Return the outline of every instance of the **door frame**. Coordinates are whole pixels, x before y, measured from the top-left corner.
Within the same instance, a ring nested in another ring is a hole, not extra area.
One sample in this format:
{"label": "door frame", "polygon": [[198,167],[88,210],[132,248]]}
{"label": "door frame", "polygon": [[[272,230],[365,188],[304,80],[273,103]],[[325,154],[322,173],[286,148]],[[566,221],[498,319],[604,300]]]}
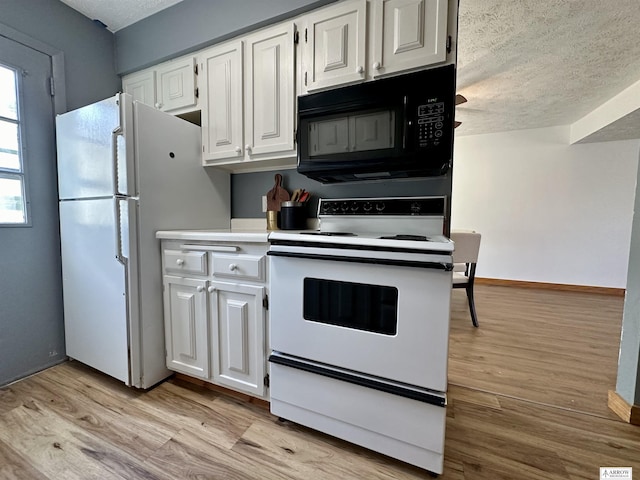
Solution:
{"label": "door frame", "polygon": [[60,50],[1,23],[0,24],[0,35],[9,39],[46,55],[50,57],[51,61],[54,89],[53,101],[54,115],[64,113],[67,109],[65,76],[64,69],[64,53]]}

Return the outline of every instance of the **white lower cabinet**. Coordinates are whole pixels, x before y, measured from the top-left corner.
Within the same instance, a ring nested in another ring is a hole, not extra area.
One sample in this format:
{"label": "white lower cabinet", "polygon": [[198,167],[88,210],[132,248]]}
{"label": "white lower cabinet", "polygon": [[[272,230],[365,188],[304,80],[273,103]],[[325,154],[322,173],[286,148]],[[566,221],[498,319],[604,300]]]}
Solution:
{"label": "white lower cabinet", "polygon": [[234,390],[258,397],[268,399],[267,376],[268,367],[267,322],[268,275],[266,256],[267,244],[189,243],[163,240],[164,315],[167,368],[191,376]]}
{"label": "white lower cabinet", "polygon": [[212,377],[215,382],[233,389],[245,392],[263,398],[265,391],[265,330],[265,312],[263,306],[265,295],[265,287],[221,282],[211,282],[209,293],[211,325]]}
{"label": "white lower cabinet", "polygon": [[207,305],[206,280],[203,280],[164,275],[165,334],[167,367],[172,370],[201,378],[209,378]]}

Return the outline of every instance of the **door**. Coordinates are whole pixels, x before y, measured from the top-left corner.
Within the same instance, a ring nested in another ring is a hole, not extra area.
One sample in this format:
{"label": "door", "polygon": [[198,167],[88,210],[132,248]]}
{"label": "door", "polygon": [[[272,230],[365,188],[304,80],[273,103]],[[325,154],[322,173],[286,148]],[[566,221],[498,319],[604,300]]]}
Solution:
{"label": "door", "polygon": [[190,375],[205,379],[209,377],[208,336],[206,280],[193,279],[170,276],[164,276],[165,327],[166,363],[168,368]]}
{"label": "door", "polygon": [[270,325],[271,348],[275,351],[321,363],[439,391],[446,391],[451,273],[435,266],[431,267],[408,266],[358,262],[357,251],[343,262],[336,258],[344,249],[320,249],[319,255],[315,257],[300,249],[290,256],[271,255],[270,274],[270,315],[273,320]]}
{"label": "door", "polygon": [[201,60],[204,89],[202,101],[202,130],[203,160],[207,163],[211,161],[227,159],[241,160],[244,154],[243,143],[243,90],[242,86],[243,76],[243,42],[239,41],[225,44],[211,49],[204,52]]}
{"label": "door", "polygon": [[67,355],[129,384],[130,378],[128,357],[129,353],[126,270],[118,247],[124,243],[119,237],[119,224],[124,202],[112,197],[60,202],[60,214],[62,274],[64,297],[65,332]]}
{"label": "door", "polygon": [[262,31],[257,35],[248,38],[246,42],[247,56],[245,75],[246,83],[245,129],[246,153],[250,156],[271,153],[292,151],[294,147],[294,102],[295,98],[294,79],[294,45],[293,41],[294,29],[293,22],[278,27]]}
{"label": "door", "polygon": [[120,125],[119,108],[116,102],[117,98],[113,97],[57,116],[56,123],[58,154],[58,186],[60,199],[69,199],[99,197],[106,197],[114,194],[113,152],[112,147],[113,137],[112,132]]}
{"label": "door", "polygon": [[375,0],[373,4],[375,28],[373,32],[374,53],[371,62],[371,72],[374,77],[382,75],[420,67],[444,61],[446,57],[446,49],[448,4],[447,0]]}
{"label": "door", "polygon": [[156,107],[163,111],[172,111],[187,107],[195,106],[197,102],[196,89],[196,68],[195,57],[190,56],[183,58],[177,59],[158,66],[156,75],[157,87],[157,102]]}
{"label": "door", "polygon": [[218,282],[211,282],[210,290],[211,334],[212,365],[213,367],[212,378],[214,382],[238,390],[262,397],[265,391],[264,378],[266,370],[265,361],[265,313],[263,305],[264,287]]}
{"label": "door", "polygon": [[138,101],[150,106],[154,107],[156,103],[156,75],[155,70],[145,70],[145,71],[130,75],[125,76],[122,82],[123,92],[131,95],[134,100]]}
{"label": "door", "polygon": [[[2,217],[0,221],[0,331],[0,386],[59,362],[65,358],[59,241],[53,114],[53,101],[48,87],[51,74],[51,57],[4,37],[0,36],[0,152],[0,198]],[[24,214],[14,217],[15,210],[9,207],[18,201]]]}
{"label": "door", "polygon": [[308,22],[306,57],[305,63],[306,87],[308,91],[332,86],[361,81],[365,80],[366,18],[366,0],[353,0],[328,7],[318,12],[310,14]]}

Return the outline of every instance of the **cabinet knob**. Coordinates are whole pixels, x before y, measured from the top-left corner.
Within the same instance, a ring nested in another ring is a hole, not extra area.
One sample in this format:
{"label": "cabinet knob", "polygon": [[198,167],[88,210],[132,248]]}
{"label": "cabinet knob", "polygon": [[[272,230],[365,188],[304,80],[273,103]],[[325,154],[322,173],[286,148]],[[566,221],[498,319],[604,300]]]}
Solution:
{"label": "cabinet knob", "polygon": [[163,104],[161,103],[155,103],[155,107],[158,109],[162,108]]}
{"label": "cabinet knob", "polygon": [[196,287],[197,292],[202,292],[204,291],[204,287],[200,285]]}
{"label": "cabinet knob", "polygon": [[364,68],[363,66],[359,66],[356,68],[356,72],[359,74],[365,73],[364,72]]}
{"label": "cabinet knob", "polygon": [[242,152],[242,148],[239,146],[238,146],[235,148],[235,152],[239,154]]}
{"label": "cabinet knob", "polygon": [[207,290],[208,290],[209,293],[211,293],[215,292],[216,288],[213,286],[209,286]]}
{"label": "cabinet knob", "polygon": [[229,270],[233,272],[233,271],[237,270],[238,267],[237,264],[232,264],[234,263],[230,264],[229,265]]}
{"label": "cabinet knob", "polygon": [[251,145],[247,144],[245,146],[245,150],[249,152],[250,152],[252,148]]}
{"label": "cabinet knob", "polygon": [[382,66],[380,62],[374,62],[373,65],[373,69],[378,70],[380,70]]}
{"label": "cabinet knob", "polygon": [[182,266],[184,263],[184,259],[179,258],[179,259],[176,260],[176,264],[179,266]]}

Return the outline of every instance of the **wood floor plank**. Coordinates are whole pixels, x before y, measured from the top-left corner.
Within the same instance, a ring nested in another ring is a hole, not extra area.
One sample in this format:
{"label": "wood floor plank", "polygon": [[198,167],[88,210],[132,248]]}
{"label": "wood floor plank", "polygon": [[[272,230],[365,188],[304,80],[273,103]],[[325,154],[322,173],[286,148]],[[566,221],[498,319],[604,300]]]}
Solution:
{"label": "wood floor plank", "polygon": [[33,467],[29,458],[21,456],[6,443],[0,440],[0,478],[4,480],[47,480],[46,476]]}
{"label": "wood floor plank", "polygon": [[159,477],[169,479],[204,479],[237,480],[257,479],[266,480],[292,480],[297,477],[290,477],[275,469],[271,465],[260,462],[255,459],[248,459],[230,450],[220,447],[211,436],[207,442],[202,436],[185,429],[180,432],[166,444],[152,457],[147,460],[146,466],[155,472]]}
{"label": "wood floor plank", "polygon": [[37,401],[29,401],[0,417],[0,440],[6,443],[23,456],[28,456],[34,467],[51,479],[61,478],[73,480],[91,479],[118,480],[130,478],[155,478],[144,471],[133,458],[127,456],[117,449],[113,448],[79,428],[59,417]]}
{"label": "wood floor plank", "polygon": [[[607,392],[614,384],[623,303],[620,298],[603,295],[477,285],[476,296],[480,328],[472,327],[464,293],[454,292],[449,350],[449,381],[444,480],[591,480],[598,477],[599,466],[631,466],[640,471],[640,427],[625,424],[607,408]],[[171,479],[410,480],[429,478],[423,470],[290,422],[279,423],[267,410],[174,378],[146,392],[130,388],[77,362],[67,362],[0,390],[0,478],[51,480],[83,478]]]}
{"label": "wood floor plank", "polygon": [[615,415],[607,407],[607,391],[615,387],[623,299],[605,295],[477,285],[475,295],[480,328],[473,328],[470,323],[466,297],[463,292],[454,291],[452,296],[449,371],[449,383],[558,406],[614,419]]}

